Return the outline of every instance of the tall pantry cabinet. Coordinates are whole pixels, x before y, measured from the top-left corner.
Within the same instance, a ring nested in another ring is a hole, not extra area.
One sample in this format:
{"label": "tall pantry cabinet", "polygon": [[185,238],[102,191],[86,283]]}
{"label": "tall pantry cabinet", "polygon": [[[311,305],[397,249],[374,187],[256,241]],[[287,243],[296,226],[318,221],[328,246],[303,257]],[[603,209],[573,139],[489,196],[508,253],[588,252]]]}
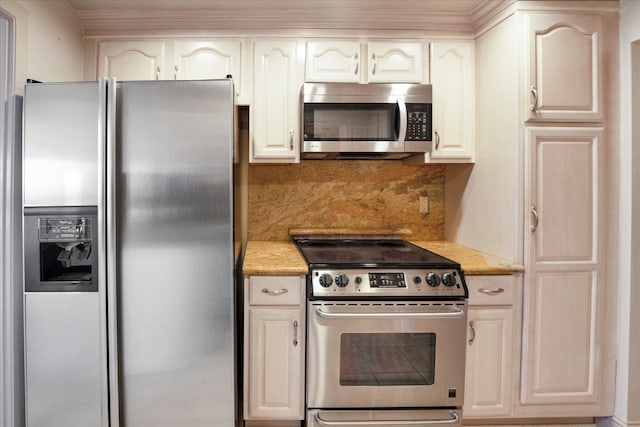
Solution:
{"label": "tall pantry cabinet", "polygon": [[[614,362],[614,342],[615,283],[608,283],[605,254],[608,198],[605,191],[607,144],[615,144],[614,120],[615,100],[604,95],[615,92],[614,58],[607,58],[608,53],[617,51],[615,12],[604,3],[594,3],[584,10],[565,2],[517,2],[508,13],[479,31],[476,41],[476,163],[473,169],[457,166],[447,169],[447,238],[510,259],[521,260],[526,269],[523,282],[522,339],[519,357],[519,374],[513,382],[513,408],[509,415],[517,417],[587,417],[612,415],[613,410]],[[490,194],[481,189],[494,188]]]}

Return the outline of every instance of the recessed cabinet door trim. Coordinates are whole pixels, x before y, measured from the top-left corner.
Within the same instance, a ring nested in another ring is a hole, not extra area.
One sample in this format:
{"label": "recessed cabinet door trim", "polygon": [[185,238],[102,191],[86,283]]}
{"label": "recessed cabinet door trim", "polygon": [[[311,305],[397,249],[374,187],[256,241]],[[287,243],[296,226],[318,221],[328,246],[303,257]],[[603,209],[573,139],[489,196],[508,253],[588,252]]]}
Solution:
{"label": "recessed cabinet door trim", "polygon": [[603,58],[603,30],[602,17],[598,15],[574,14],[539,13],[532,12],[524,15],[527,40],[526,45],[528,64],[525,68],[525,92],[527,101],[525,117],[533,121],[557,120],[570,121],[599,121],[603,119]]}

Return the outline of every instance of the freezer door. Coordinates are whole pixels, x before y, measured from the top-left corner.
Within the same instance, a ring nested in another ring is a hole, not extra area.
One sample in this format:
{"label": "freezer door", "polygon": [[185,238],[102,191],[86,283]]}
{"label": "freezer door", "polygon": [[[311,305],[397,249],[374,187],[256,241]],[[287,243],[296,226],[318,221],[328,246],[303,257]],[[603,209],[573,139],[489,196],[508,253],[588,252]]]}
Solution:
{"label": "freezer door", "polygon": [[103,136],[100,124],[101,116],[101,94],[98,82],[82,82],[78,83],[61,83],[27,84],[25,88],[23,136],[24,146],[24,206],[94,206],[98,204],[98,148],[100,140]]}
{"label": "freezer door", "polygon": [[100,310],[99,294],[95,292],[35,292],[25,294],[24,306],[25,314],[25,369],[26,423],[27,427],[74,427],[103,426],[104,415],[102,404],[103,393],[101,373],[104,361],[101,349]]}
{"label": "freezer door", "polygon": [[235,409],[232,212],[233,88],[231,80],[209,81],[121,82],[117,85],[116,162],[116,231],[119,352],[121,424],[127,427],[234,427]]}

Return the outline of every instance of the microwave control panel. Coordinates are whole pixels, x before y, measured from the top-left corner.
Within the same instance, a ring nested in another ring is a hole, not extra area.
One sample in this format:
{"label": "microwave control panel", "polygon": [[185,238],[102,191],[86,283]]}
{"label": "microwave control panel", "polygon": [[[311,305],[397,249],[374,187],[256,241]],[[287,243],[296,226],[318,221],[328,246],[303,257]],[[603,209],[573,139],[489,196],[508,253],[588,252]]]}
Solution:
{"label": "microwave control panel", "polygon": [[405,139],[407,141],[432,141],[432,104],[426,103],[406,103],[407,113],[407,127]]}

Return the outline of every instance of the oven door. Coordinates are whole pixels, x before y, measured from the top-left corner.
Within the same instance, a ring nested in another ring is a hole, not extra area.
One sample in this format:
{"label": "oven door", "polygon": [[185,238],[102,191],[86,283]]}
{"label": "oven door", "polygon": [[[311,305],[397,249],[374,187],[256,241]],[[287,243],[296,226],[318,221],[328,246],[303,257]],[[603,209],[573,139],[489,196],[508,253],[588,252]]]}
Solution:
{"label": "oven door", "polygon": [[338,303],[309,301],[308,309],[307,408],[461,407],[463,402],[464,374],[466,343],[466,303],[393,302],[389,303],[355,302]]}

